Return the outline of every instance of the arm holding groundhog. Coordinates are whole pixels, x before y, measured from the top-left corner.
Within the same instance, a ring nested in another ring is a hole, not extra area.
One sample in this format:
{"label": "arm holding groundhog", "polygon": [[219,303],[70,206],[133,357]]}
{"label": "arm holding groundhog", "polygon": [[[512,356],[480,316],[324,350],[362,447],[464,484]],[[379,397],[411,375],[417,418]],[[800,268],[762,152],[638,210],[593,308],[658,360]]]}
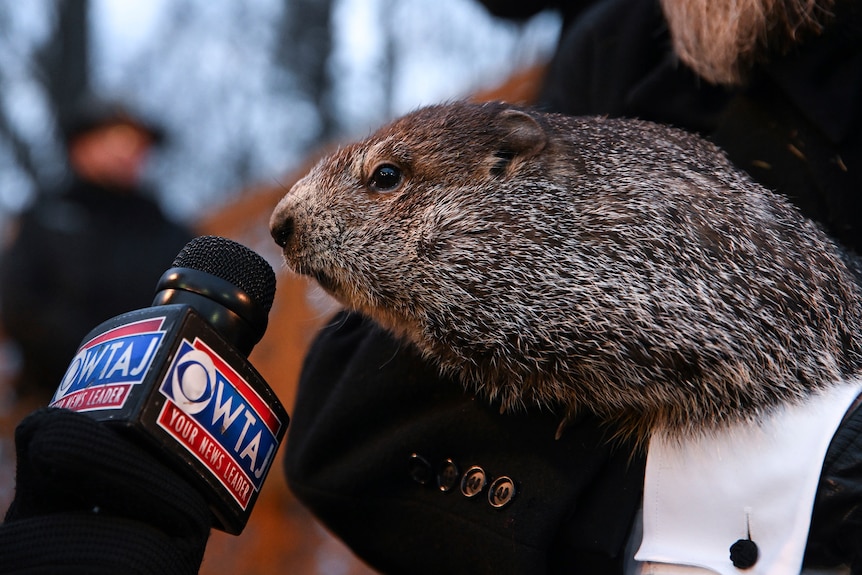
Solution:
{"label": "arm holding groundhog", "polygon": [[[337,535],[345,540],[361,558],[382,572],[442,573],[446,572],[521,573],[577,572],[610,573],[622,571],[626,538],[639,500],[643,458],[632,456],[624,444],[611,445],[593,417],[585,415],[557,442],[553,438],[559,420],[550,413],[501,415],[498,408],[464,392],[460,383],[440,377],[435,367],[366,318],[344,312],[332,320],[317,339],[306,360],[285,462],[290,489]],[[511,498],[492,499],[492,484],[502,478],[512,480]],[[484,478],[484,485],[463,483],[465,477]]]}

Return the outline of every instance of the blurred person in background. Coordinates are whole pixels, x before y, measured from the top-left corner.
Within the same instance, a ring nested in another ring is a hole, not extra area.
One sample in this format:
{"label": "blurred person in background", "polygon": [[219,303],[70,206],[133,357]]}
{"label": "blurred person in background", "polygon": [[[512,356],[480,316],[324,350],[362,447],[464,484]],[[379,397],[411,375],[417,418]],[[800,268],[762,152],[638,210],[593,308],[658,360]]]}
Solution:
{"label": "blurred person in background", "polygon": [[163,129],[133,115],[120,104],[87,96],[77,105],[73,114],[61,125],[70,173],[60,190],[45,190],[17,219],[0,256],[0,325],[17,349],[21,364],[11,380],[15,396],[44,403],[52,396],[83,337],[99,323],[121,313],[150,305],[157,281],[192,235],[192,231],[166,217],[141,180],[150,151],[164,142]]}

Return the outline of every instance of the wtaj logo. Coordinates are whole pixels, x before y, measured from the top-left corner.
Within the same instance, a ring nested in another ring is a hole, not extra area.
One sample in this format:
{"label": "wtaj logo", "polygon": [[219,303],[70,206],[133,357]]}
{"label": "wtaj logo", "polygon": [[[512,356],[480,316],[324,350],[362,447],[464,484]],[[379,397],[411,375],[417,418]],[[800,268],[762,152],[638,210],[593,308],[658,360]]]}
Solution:
{"label": "wtaj logo", "polygon": [[245,510],[253,492],[259,490],[277,448],[277,434],[283,424],[252,387],[226,362],[199,338],[192,342],[183,340],[177,352],[176,357],[159,390],[167,399],[158,417],[158,424],[206,466],[241,506]]}
{"label": "wtaj logo", "polygon": [[126,324],[113,328],[94,337],[81,346],[69,366],[49,406],[71,409],[79,412],[121,408],[125,403],[133,386],[142,383],[146,377],[165,334],[161,329],[166,318],[158,317]]}

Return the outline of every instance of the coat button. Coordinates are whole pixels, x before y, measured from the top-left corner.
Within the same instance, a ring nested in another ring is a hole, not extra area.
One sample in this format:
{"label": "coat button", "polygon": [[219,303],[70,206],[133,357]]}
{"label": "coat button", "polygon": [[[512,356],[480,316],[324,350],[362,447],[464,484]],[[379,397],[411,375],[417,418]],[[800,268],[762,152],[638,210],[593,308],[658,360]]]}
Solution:
{"label": "coat button", "polygon": [[485,471],[481,467],[473,466],[466,471],[461,481],[460,488],[463,495],[467,497],[474,497],[480,493],[484,488],[487,482]]}
{"label": "coat button", "polygon": [[488,497],[489,503],[496,508],[501,508],[509,504],[515,496],[516,492],[516,488],[513,480],[506,476],[502,476],[493,481],[489,488]]}
{"label": "coat button", "polygon": [[432,468],[429,462],[419,454],[414,453],[410,455],[408,466],[408,472],[413,481],[421,485],[426,485],[432,480],[433,476]]}
{"label": "coat button", "polygon": [[459,469],[452,459],[446,459],[441,467],[437,477],[438,487],[442,492],[448,492],[457,486],[459,477]]}

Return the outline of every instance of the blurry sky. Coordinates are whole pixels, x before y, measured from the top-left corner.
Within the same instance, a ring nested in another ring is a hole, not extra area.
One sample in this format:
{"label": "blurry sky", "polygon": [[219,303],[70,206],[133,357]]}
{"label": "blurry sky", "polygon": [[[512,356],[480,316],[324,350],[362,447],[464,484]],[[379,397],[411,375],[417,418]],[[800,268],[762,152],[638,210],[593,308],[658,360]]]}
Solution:
{"label": "blurry sky", "polygon": [[98,71],[103,80],[117,74],[125,62],[132,61],[136,53],[140,52],[152,36],[156,33],[155,28],[168,0],[90,0],[93,20],[94,49],[99,59]]}
{"label": "blurry sky", "polygon": [[[273,62],[278,22],[286,3],[282,0],[235,2],[231,0],[92,0],[92,77],[97,89],[124,99],[164,124],[170,133],[170,145],[153,160],[148,176],[168,212],[177,219],[190,220],[256,183],[274,183],[319,143],[321,128],[315,105]],[[477,88],[495,84],[517,68],[545,58],[555,44],[560,25],[555,15],[545,13],[522,25],[491,18],[475,0],[335,0],[332,16],[333,50],[328,63],[337,133],[345,138],[359,137],[389,118],[425,104],[462,96]],[[26,68],[17,73],[15,55],[0,55],[0,72],[5,80],[2,104],[27,135],[49,173],[60,152],[49,136],[45,104],[27,78]],[[22,50],[33,49],[50,29],[50,7],[55,0],[27,0],[13,15]],[[35,191],[0,148],[0,218],[22,208]],[[382,63],[387,57],[393,72],[384,76]]]}

